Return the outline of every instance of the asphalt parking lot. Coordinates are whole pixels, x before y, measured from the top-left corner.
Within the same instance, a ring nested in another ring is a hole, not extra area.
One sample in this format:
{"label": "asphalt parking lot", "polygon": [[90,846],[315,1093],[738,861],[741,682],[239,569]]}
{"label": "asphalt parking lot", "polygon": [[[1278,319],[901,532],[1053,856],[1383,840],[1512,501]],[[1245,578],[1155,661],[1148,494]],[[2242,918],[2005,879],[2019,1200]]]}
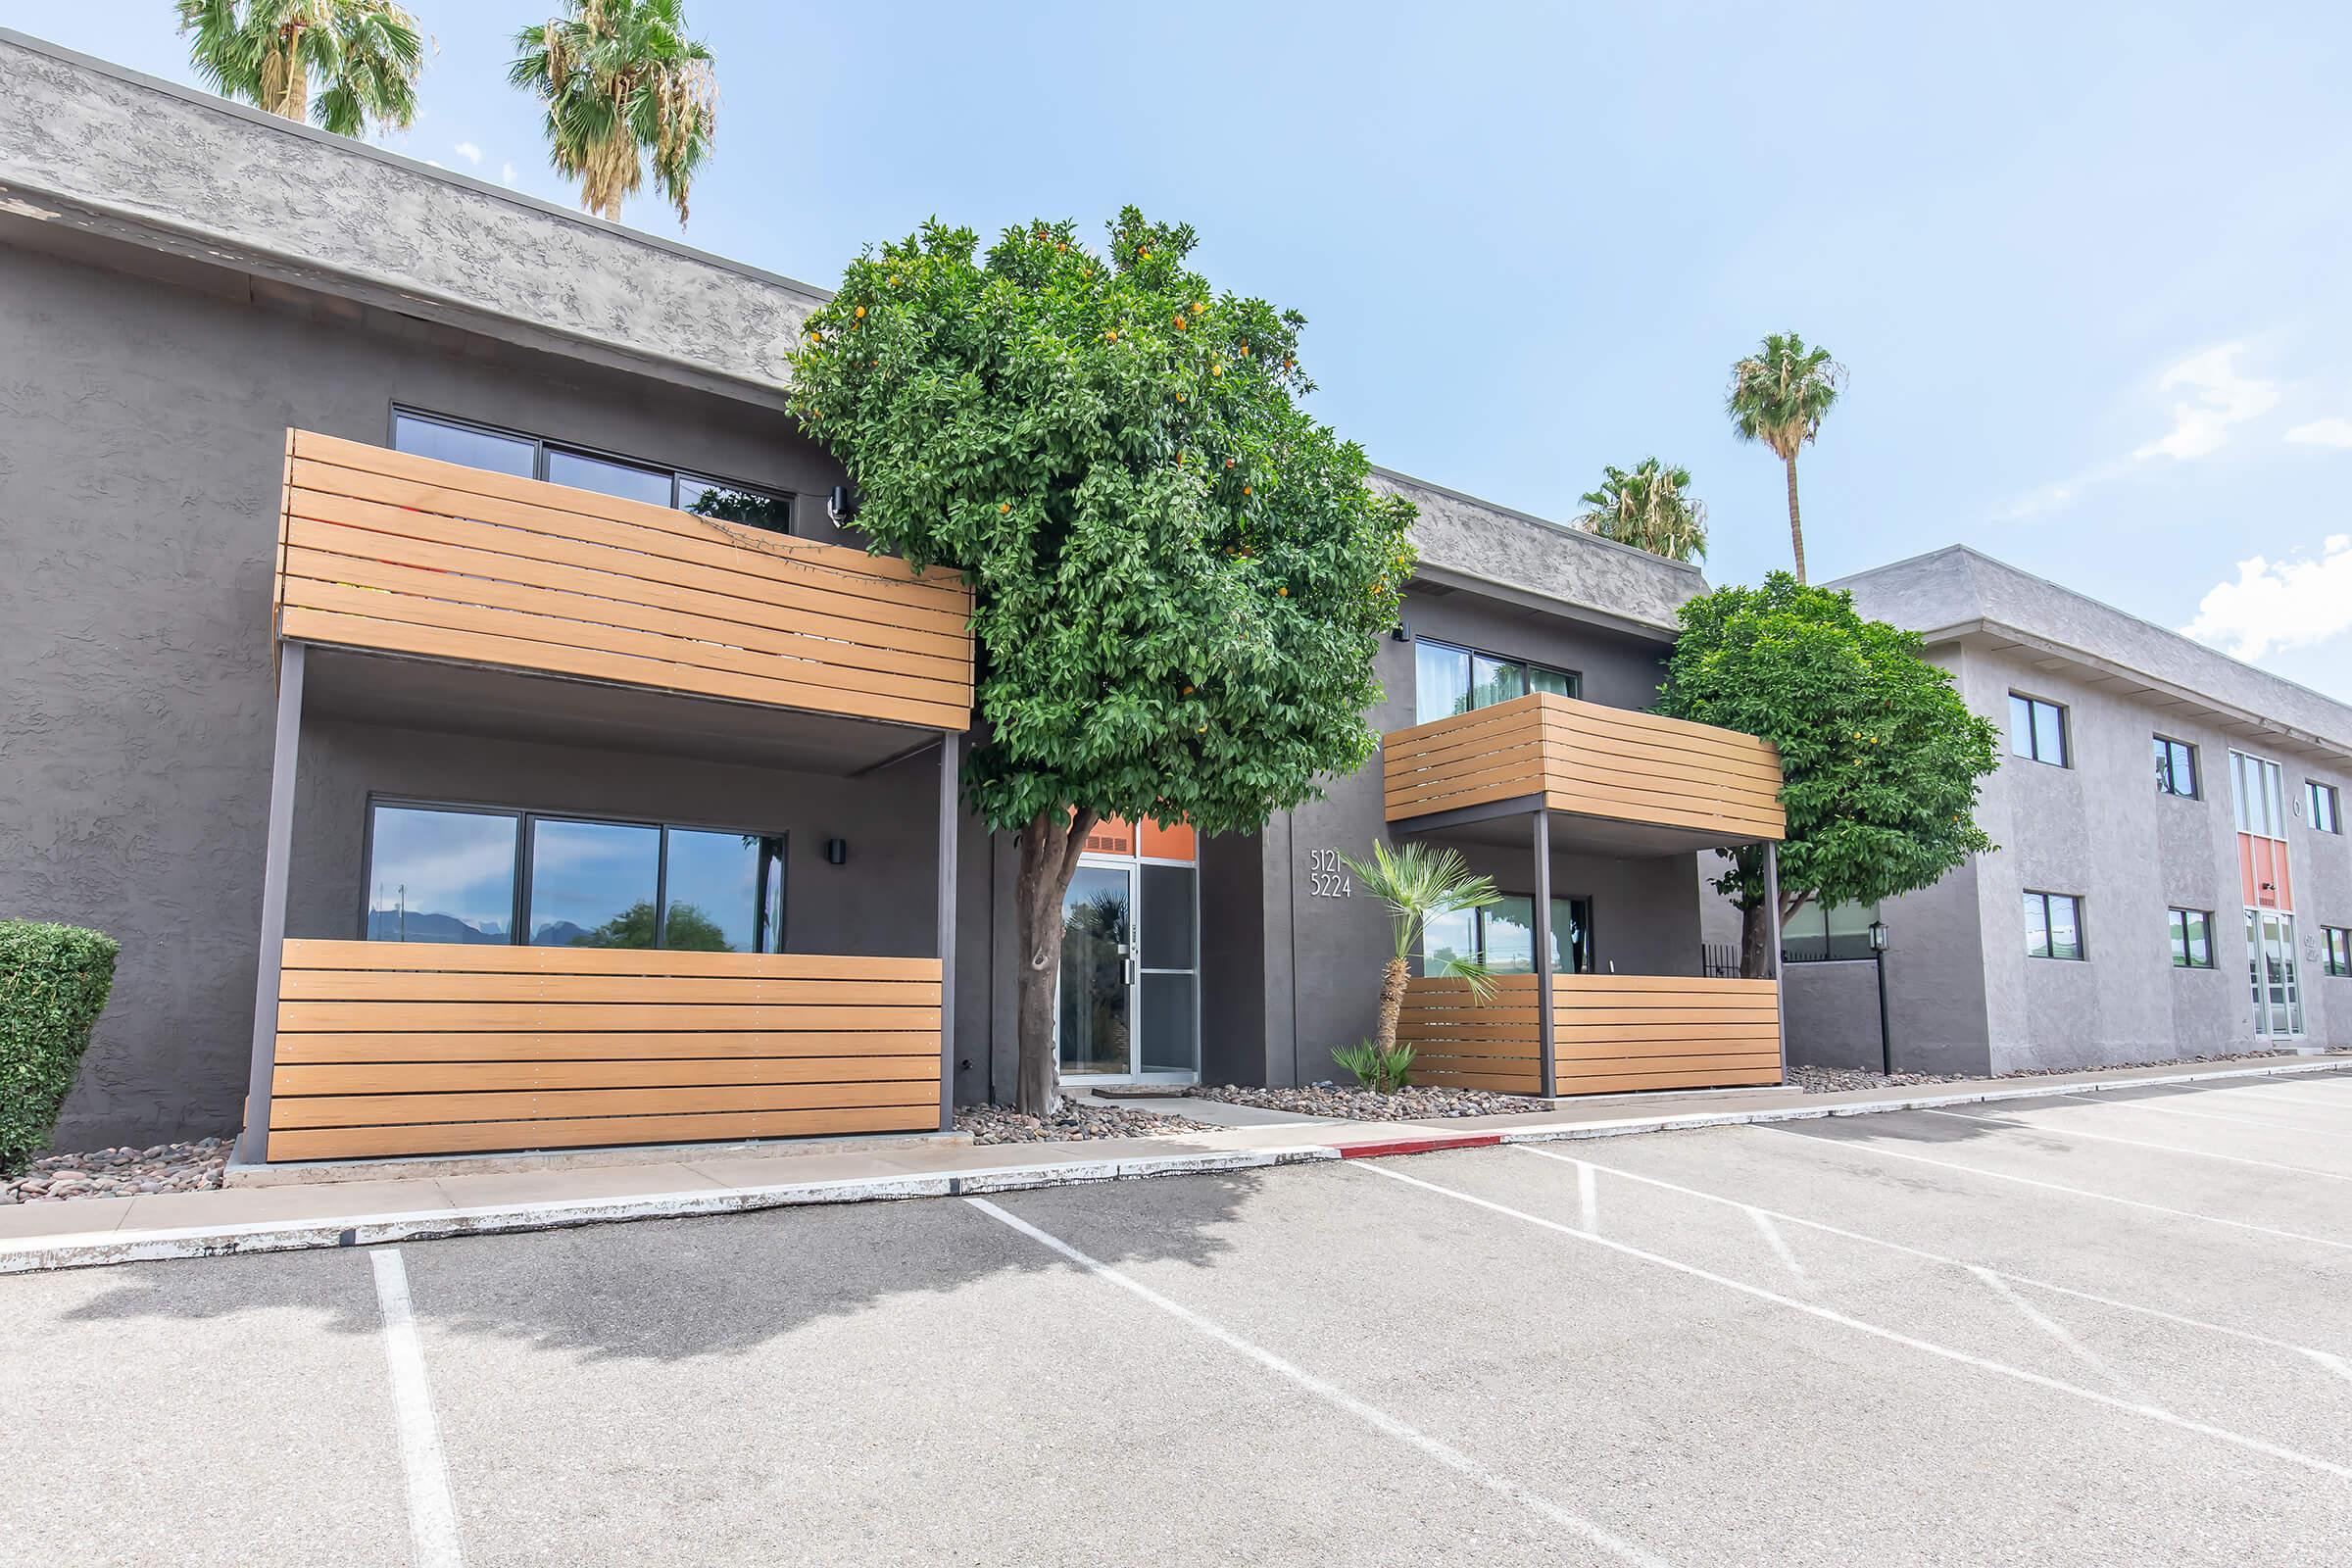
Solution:
{"label": "asphalt parking lot", "polygon": [[2352,1073],[1274,1169],[1262,1172],[289,1254],[136,1265],[0,1280],[1,1563],[2341,1563],[2352,1557]]}

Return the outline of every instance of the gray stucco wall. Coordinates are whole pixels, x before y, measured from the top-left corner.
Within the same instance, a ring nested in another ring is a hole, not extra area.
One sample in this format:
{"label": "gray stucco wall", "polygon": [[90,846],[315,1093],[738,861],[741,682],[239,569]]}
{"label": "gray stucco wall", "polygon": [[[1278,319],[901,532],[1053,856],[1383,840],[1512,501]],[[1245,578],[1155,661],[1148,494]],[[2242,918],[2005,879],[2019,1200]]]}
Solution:
{"label": "gray stucco wall", "polygon": [[123,941],[118,985],[60,1130],[69,1144],[215,1132],[234,1122],[245,1074],[270,740],[270,564],[287,426],[382,443],[395,400],[817,496],[838,473],[779,414],[382,315],[253,305],[233,276],[210,276],[210,293],[0,245],[0,341],[9,344],[8,377],[0,383],[0,535],[12,569],[0,575],[0,623],[10,627],[14,664],[0,695],[0,911],[98,926]]}

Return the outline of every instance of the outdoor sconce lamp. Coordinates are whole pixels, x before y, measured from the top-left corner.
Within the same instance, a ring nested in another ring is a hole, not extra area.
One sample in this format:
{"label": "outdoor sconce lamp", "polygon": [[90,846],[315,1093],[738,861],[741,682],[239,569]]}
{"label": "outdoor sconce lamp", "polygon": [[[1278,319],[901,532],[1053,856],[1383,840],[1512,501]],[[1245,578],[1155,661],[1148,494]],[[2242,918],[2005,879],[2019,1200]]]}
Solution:
{"label": "outdoor sconce lamp", "polygon": [[1868,929],[1869,945],[1874,952],[1883,953],[1888,948],[1888,929],[1883,921],[1874,921]]}
{"label": "outdoor sconce lamp", "polygon": [[846,525],[857,514],[857,497],[849,486],[834,486],[829,493],[827,501],[827,514],[830,520],[837,525]]}
{"label": "outdoor sconce lamp", "polygon": [[837,837],[826,840],[824,846],[824,858],[827,863],[838,866],[846,863],[847,854],[846,840]]}

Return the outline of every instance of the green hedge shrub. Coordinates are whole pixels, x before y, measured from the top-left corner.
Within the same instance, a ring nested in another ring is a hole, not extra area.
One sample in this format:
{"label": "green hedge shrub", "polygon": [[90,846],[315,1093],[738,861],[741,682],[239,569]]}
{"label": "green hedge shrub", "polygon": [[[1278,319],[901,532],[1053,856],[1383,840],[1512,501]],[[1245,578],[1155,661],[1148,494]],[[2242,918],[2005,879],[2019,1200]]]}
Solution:
{"label": "green hedge shrub", "polygon": [[47,1147],[61,1109],[112,988],[119,944],[98,932],[65,925],[0,920],[0,1178],[21,1173],[34,1154]]}

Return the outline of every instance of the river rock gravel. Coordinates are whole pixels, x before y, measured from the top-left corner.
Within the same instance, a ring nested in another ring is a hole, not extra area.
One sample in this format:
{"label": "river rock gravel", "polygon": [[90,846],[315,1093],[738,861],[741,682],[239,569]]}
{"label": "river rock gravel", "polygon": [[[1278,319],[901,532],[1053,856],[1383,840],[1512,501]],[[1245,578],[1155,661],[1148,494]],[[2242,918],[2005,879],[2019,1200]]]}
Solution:
{"label": "river rock gravel", "polygon": [[965,1106],[956,1110],[956,1129],[971,1134],[976,1144],[987,1145],[1037,1142],[1089,1141],[1119,1138],[1160,1136],[1212,1130],[1209,1125],[1179,1116],[1121,1106],[1096,1105],[1067,1100],[1054,1116],[1040,1119],[1002,1105]]}
{"label": "river rock gravel", "polygon": [[1195,1088],[1191,1094],[1200,1099],[1316,1116],[1374,1121],[1427,1120],[1545,1110],[1548,1104],[1538,1100],[1494,1092],[1411,1085],[1390,1094],[1321,1082],[1300,1088],[1261,1088],[1232,1085]]}
{"label": "river rock gravel", "polygon": [[139,1148],[122,1147],[76,1153],[50,1153],[35,1158],[25,1174],[0,1185],[0,1203],[21,1203],[200,1191],[219,1188],[234,1138],[218,1137]]}

